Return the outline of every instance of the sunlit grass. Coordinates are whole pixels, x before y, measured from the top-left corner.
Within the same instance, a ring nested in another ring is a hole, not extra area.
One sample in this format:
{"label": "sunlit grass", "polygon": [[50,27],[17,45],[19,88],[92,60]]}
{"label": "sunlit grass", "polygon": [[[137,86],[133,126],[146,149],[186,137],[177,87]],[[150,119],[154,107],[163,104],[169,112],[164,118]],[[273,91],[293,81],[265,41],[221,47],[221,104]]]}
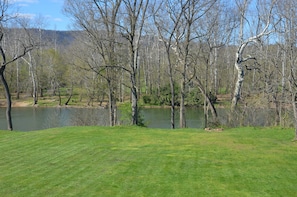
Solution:
{"label": "sunlit grass", "polygon": [[220,133],[210,132],[195,129],[175,130],[167,130],[132,127],[68,127],[31,132],[16,132],[0,131],[0,196],[138,196],[259,196],[295,196],[297,192],[297,153],[297,143],[291,141],[294,136],[293,129],[267,128],[242,128],[226,130]]}

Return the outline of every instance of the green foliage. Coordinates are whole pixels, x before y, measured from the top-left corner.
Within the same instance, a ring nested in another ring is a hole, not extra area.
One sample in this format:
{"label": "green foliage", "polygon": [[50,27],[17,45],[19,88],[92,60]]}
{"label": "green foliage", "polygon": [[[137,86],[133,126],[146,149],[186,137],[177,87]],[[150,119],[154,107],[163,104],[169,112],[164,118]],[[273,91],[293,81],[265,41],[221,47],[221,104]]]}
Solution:
{"label": "green foliage", "polygon": [[199,88],[192,88],[186,96],[185,100],[186,104],[186,105],[193,106],[199,106],[203,104],[204,99],[202,95],[198,89]]}
{"label": "green foliage", "polygon": [[[161,88],[160,91],[160,104],[163,105],[171,105],[171,97],[172,97],[171,93],[171,89],[170,84],[167,84],[167,85]],[[174,88],[175,96],[174,94],[175,105],[179,105],[179,96],[178,98],[179,90],[179,86],[176,84],[174,84]]]}
{"label": "green foliage", "polygon": [[[131,104],[127,102],[125,103],[123,103],[118,106],[120,111],[120,121],[121,125],[131,125],[132,119],[132,111]],[[141,112],[141,107],[138,107],[138,126],[146,127],[145,126],[144,118]]]}
{"label": "green foliage", "polygon": [[266,128],[238,128],[224,131],[219,133],[193,129],[176,130],[156,129],[133,127],[66,127],[40,131],[28,132],[14,132],[0,131],[0,150],[1,154],[0,167],[0,196],[107,196],[127,196],[131,197],[146,196],[239,196],[296,196],[297,190],[296,186],[297,182],[295,175],[297,168],[296,142],[291,142],[294,136],[294,129]]}
{"label": "green foliage", "polygon": [[[167,86],[161,87],[160,91],[160,95],[158,95],[157,90],[154,90],[152,95],[145,95],[142,97],[143,101],[144,104],[155,105],[165,105],[170,106],[171,104],[171,91],[170,84],[165,85]],[[179,87],[175,84],[175,105],[179,105],[179,99],[178,95],[179,91]]]}
{"label": "green foliage", "polygon": [[[157,91],[155,90],[152,95],[143,95],[142,98],[144,104],[151,105],[165,105],[170,106],[171,104],[171,94],[170,85],[168,84],[160,89],[160,96],[157,95]],[[199,106],[203,104],[204,99],[198,88],[192,88],[186,93],[185,104],[188,106]],[[180,88],[179,88],[176,83],[175,88],[175,106],[179,106],[180,102],[180,98],[179,96],[180,92]],[[213,96],[212,98],[215,103],[216,97],[212,95]]]}
{"label": "green foliage", "polygon": [[[152,99],[153,98],[149,95],[143,95],[142,97],[144,105],[145,104],[153,104]],[[154,104],[155,104],[155,103],[154,102]]]}
{"label": "green foliage", "polygon": [[120,115],[120,119],[121,125],[130,125],[132,121],[131,116],[132,118],[131,104],[127,102],[126,103],[122,103],[118,105],[119,111],[121,112]]}

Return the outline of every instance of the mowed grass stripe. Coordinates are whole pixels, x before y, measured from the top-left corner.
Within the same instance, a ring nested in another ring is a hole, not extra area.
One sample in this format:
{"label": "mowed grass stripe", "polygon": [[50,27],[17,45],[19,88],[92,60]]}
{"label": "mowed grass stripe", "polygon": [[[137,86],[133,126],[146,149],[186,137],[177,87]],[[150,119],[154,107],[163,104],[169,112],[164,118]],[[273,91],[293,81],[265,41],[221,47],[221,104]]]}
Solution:
{"label": "mowed grass stripe", "polygon": [[290,141],[294,135],[293,129],[263,128],[243,128],[227,130],[221,133],[210,133],[200,130],[193,129],[177,130],[163,130],[132,127],[69,127],[24,133],[14,132],[0,132],[0,171],[0,196],[171,196],[294,196],[297,191],[296,186],[297,182],[295,173],[297,169],[296,143]]}
{"label": "mowed grass stripe", "polygon": [[[45,182],[45,185],[48,185],[44,191],[40,191],[40,195],[44,195],[47,192],[51,192],[54,190],[55,192],[64,193],[68,191],[66,190],[80,188],[80,186],[86,184],[86,181],[81,181],[83,184],[80,183],[81,178],[89,172],[95,174],[94,170],[90,169],[90,165],[93,161],[93,157],[87,152],[94,152],[96,151],[89,150],[85,147],[81,147],[81,145],[74,143],[67,146],[63,146],[62,150],[63,154],[59,153],[55,156],[48,161],[40,165],[42,166],[50,164],[49,168],[54,168],[54,170],[45,175],[48,182]],[[60,180],[56,180],[58,176]],[[74,149],[69,149],[71,147]]]}

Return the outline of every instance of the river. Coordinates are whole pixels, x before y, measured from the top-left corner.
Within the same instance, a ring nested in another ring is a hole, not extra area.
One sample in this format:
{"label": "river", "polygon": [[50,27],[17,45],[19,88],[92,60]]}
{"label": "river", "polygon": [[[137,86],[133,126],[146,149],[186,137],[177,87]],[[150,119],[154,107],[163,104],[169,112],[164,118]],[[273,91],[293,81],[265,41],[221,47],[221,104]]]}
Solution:
{"label": "river", "polygon": [[[27,107],[21,107],[19,108],[12,108],[12,113],[14,130],[21,131],[28,131],[39,130],[48,128],[68,126],[87,125],[95,125],[108,126],[108,112],[106,109],[84,108],[65,108]],[[170,128],[170,109],[166,108],[151,108],[147,109],[142,109],[142,114],[146,125],[151,128]],[[191,128],[202,128],[204,120],[203,117],[203,110],[199,109],[188,108],[186,113],[187,121],[187,126]],[[5,113],[6,108],[0,108],[0,130],[6,130],[7,128]],[[178,121],[178,110],[176,113],[176,127],[179,128]]]}
{"label": "river", "polygon": [[[65,107],[57,108],[53,107],[49,108],[45,107],[16,107],[12,109],[12,113],[14,130],[21,131],[30,131],[39,130],[56,127],[71,126],[83,126],[92,125],[109,126],[108,113],[108,109],[86,108],[69,108]],[[274,110],[270,109],[246,109],[234,115],[235,120],[232,120],[232,124],[227,123],[229,113],[227,109],[217,109],[220,123],[224,125],[228,124],[230,126],[269,126],[274,125]],[[141,112],[146,126],[150,128],[170,128],[170,108],[144,108]],[[192,128],[204,128],[204,115],[202,109],[192,108],[187,108],[186,113],[187,127]],[[0,108],[0,130],[6,130],[7,128],[5,113],[6,108]],[[284,120],[285,126],[292,126],[291,114]],[[179,128],[179,112],[177,108],[176,115],[176,128]]]}

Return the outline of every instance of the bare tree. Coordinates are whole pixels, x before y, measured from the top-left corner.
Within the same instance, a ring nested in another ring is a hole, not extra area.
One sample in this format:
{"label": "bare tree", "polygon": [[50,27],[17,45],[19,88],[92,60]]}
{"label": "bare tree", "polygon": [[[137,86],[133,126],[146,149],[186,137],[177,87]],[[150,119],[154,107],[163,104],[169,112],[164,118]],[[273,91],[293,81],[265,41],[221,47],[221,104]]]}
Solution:
{"label": "bare tree", "polygon": [[[273,18],[273,10],[276,4],[276,0],[272,0],[269,5],[263,4],[267,1],[258,0],[256,3],[256,7],[257,19],[258,20],[257,24],[252,24],[251,20],[253,19],[253,16],[248,16],[247,14],[248,8],[251,2],[250,0],[235,0],[238,7],[240,16],[239,42],[239,45],[236,52],[235,63],[235,68],[237,71],[237,80],[236,80],[234,92],[232,100],[231,109],[235,109],[240,98],[241,94],[242,84],[244,80],[244,63],[250,60],[257,60],[254,56],[244,54],[245,50],[247,46],[253,43],[257,44],[261,44],[261,39],[265,36],[270,35],[274,31]],[[251,28],[255,29],[251,36],[243,35],[249,30],[246,30],[247,27]]]}
{"label": "bare tree", "polygon": [[[174,4],[177,2],[167,1],[163,1],[154,12],[154,22],[158,31],[159,38],[163,43],[165,47],[167,62],[168,66],[167,67],[167,71],[169,78],[170,83],[171,99],[171,128],[174,129],[175,127],[175,79],[174,81],[176,69],[175,71],[176,64],[174,62],[174,58],[171,57],[172,51],[172,47],[174,44],[177,37],[176,34],[179,28],[181,21],[183,15],[187,5],[187,3]],[[166,10],[161,8],[166,7]]]}
{"label": "bare tree", "polygon": [[[11,113],[11,96],[8,83],[7,82],[5,78],[5,70],[7,66],[8,65],[24,56],[25,54],[34,49],[34,46],[31,41],[29,45],[24,42],[24,40],[19,40],[19,46],[20,48],[19,53],[15,53],[12,57],[8,57],[6,53],[6,46],[4,40],[5,40],[6,30],[6,26],[11,20],[15,20],[16,18],[9,14],[9,9],[11,5],[8,0],[1,0],[0,3],[0,54],[2,59],[1,62],[0,73],[0,77],[4,87],[6,96],[7,106],[6,114],[8,130],[13,130],[13,127]],[[31,40],[29,35],[27,39]]]}
{"label": "bare tree", "polygon": [[32,86],[33,88],[32,93],[33,101],[33,105],[36,105],[38,102],[38,92],[37,85],[38,87],[37,83],[36,70],[36,65],[32,58],[32,56],[30,52],[26,53],[28,54],[28,61],[26,58],[22,57],[22,61],[23,59],[29,67],[29,74],[31,77]]}
{"label": "bare tree", "polygon": [[[155,22],[159,31],[159,34],[165,45],[165,48],[167,48],[167,53],[169,65],[169,74],[170,78],[172,95],[174,96],[174,86],[173,73],[176,72],[180,74],[179,78],[180,80],[180,127],[182,128],[186,127],[185,108],[186,88],[189,84],[193,78],[195,74],[193,71],[193,51],[191,48],[194,42],[197,41],[198,36],[195,33],[196,29],[199,28],[199,23],[202,24],[204,23],[200,20],[210,9],[217,1],[215,0],[211,1],[183,0],[178,0],[176,1],[166,1],[163,6],[167,6],[167,13],[163,14],[159,13],[158,12],[155,18]],[[172,97],[173,102],[172,105],[172,123],[174,118],[174,97]],[[164,17],[165,14],[169,17],[165,20],[158,16]],[[169,27],[163,23],[170,23]],[[175,66],[173,67],[172,61],[175,61]]]}
{"label": "bare tree", "polygon": [[196,70],[199,70],[200,72],[196,74],[195,81],[200,91],[203,95],[204,99],[204,127],[209,127],[209,117],[208,112],[210,108],[212,116],[212,122],[216,125],[218,124],[218,120],[214,102],[212,99],[216,97],[218,91],[219,83],[218,84],[219,79],[223,78],[222,73],[219,74],[218,70],[223,68],[222,62],[219,65],[220,49],[226,46],[226,44],[230,42],[230,38],[235,28],[236,24],[236,17],[234,17],[233,9],[233,5],[226,5],[226,2],[221,1],[217,1],[198,23],[198,28],[195,29],[195,36],[197,36],[199,41],[197,45],[197,51],[195,55],[198,59]]}
{"label": "bare tree", "polygon": [[138,96],[139,88],[137,84],[137,78],[139,71],[139,59],[140,45],[140,41],[143,31],[143,27],[145,23],[149,1],[150,0],[123,0],[123,12],[122,19],[118,25],[120,29],[122,36],[128,41],[129,67],[125,70],[129,73],[130,79],[131,98],[132,104],[131,103],[132,114],[132,125],[139,125],[139,113],[138,100],[139,100]]}
{"label": "bare tree", "polygon": [[[296,68],[297,60],[297,51],[296,47],[297,39],[296,35],[297,27],[297,8],[295,0],[283,0],[285,1],[279,2],[278,6],[279,16],[282,20],[281,24],[279,26],[280,33],[278,42],[279,42],[278,46],[280,47],[282,55],[281,82],[282,90],[284,94],[286,92],[289,97],[293,112],[293,121],[295,128],[295,140],[297,140],[297,82],[296,84],[297,78],[297,72]],[[288,88],[285,87],[285,84],[287,84]]]}
{"label": "bare tree", "polygon": [[[71,1],[65,1],[64,9],[66,13],[73,17],[76,22],[77,27],[84,30],[87,36],[86,35],[87,42],[81,42],[87,44],[92,51],[87,51],[91,53],[86,55],[86,62],[91,70],[96,73],[107,81],[109,89],[109,97],[110,125],[112,126],[116,124],[117,117],[116,108],[116,96],[117,78],[118,70],[120,67],[117,57],[116,49],[117,41],[117,37],[116,33],[118,25],[118,13],[122,1],[120,0],[113,1],[109,0],[100,1],[92,0],[85,1],[79,0]],[[103,61],[104,65],[100,65]]]}

